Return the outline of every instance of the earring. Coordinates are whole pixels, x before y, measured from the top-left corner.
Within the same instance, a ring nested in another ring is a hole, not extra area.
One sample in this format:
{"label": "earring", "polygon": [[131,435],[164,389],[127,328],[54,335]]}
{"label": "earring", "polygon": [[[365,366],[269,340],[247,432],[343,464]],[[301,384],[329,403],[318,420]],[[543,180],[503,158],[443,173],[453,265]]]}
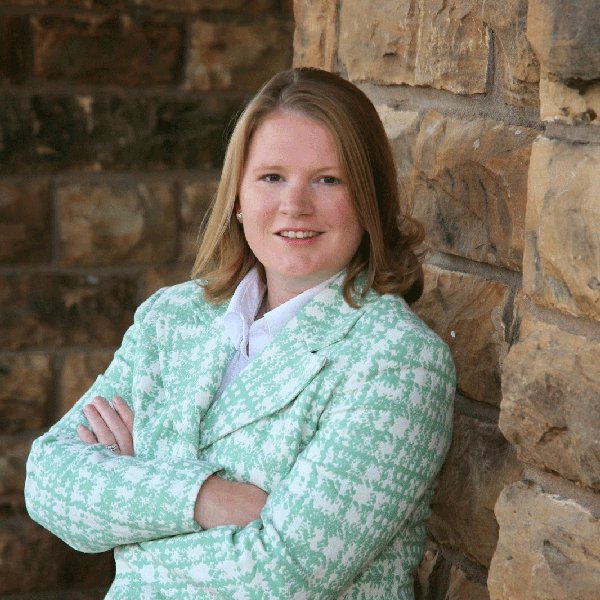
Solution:
{"label": "earring", "polygon": [[240,224],[243,220],[242,212],[240,211],[236,213],[236,217],[239,223],[240,221]]}

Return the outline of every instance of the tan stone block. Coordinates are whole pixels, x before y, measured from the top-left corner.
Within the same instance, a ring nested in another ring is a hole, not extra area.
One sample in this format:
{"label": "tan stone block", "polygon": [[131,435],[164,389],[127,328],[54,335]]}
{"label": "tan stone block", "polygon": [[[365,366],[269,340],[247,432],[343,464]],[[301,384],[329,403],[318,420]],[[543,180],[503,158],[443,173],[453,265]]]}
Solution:
{"label": "tan stone block", "polygon": [[102,17],[98,15],[70,18],[54,15],[47,15],[31,19],[33,58],[32,70],[34,77],[41,79],[100,84],[110,83],[125,86],[147,85],[171,83],[177,79],[180,59],[183,47],[183,34],[175,24],[159,21],[153,21],[149,18],[138,20],[125,13],[118,16]]}
{"label": "tan stone block", "polygon": [[422,118],[417,112],[396,110],[386,105],[378,105],[376,108],[386,131],[393,153],[398,180],[402,190],[407,196],[406,200],[412,204],[412,199],[409,194],[412,169],[415,161],[414,154],[417,138]]}
{"label": "tan stone block", "polygon": [[367,11],[363,0],[345,0],[341,4],[339,19],[339,45],[338,54],[340,61],[345,67],[350,81],[369,81],[386,84],[416,84],[415,76],[420,12],[417,0],[382,1],[371,3]]}
{"label": "tan stone block", "polygon": [[339,15],[339,4],[330,0],[294,0],[294,19],[295,23],[294,40],[294,56],[293,63],[295,67],[318,67],[332,72],[337,48],[337,30]]}
{"label": "tan stone block", "polygon": [[524,461],[581,482],[596,489],[600,489],[600,402],[600,343],[596,340],[589,340],[582,336],[566,332],[526,315],[521,324],[520,341],[511,347],[503,367],[503,397],[499,425],[504,434],[516,447],[520,458]]}
{"label": "tan stone block", "polygon": [[0,521],[0,593],[7,594],[14,592],[47,592],[63,590],[67,587],[82,587],[105,586],[110,583],[114,575],[113,559],[112,552],[91,555],[76,552],[50,533],[23,516]]}
{"label": "tan stone block", "polygon": [[97,351],[93,352],[70,353],[65,356],[62,365],[60,377],[60,383],[59,414],[55,416],[57,419],[68,411],[73,405],[89,388],[95,380],[97,376],[105,371],[113,357],[113,352],[107,351]]}
{"label": "tan stone block", "polygon": [[414,168],[411,193],[414,205],[414,215],[424,224],[429,247],[476,260],[504,266],[514,270],[520,270],[522,262],[528,166],[531,146],[537,132],[527,128],[512,126],[484,119],[463,120],[445,117],[437,113],[428,113],[422,121],[415,149]]}
{"label": "tan stone block", "polygon": [[[25,478],[25,465],[33,439],[32,435],[20,436],[0,436],[0,514],[12,514],[24,511],[24,499],[23,494]],[[0,565],[2,564],[0,551]]]}
{"label": "tan stone block", "polygon": [[438,0],[389,0],[370,4],[366,12],[363,0],[345,0],[342,4],[340,15],[339,57],[352,81],[369,81],[386,84],[402,84],[428,86],[464,94],[484,93],[486,89],[489,39],[486,28],[481,19],[480,3],[473,0],[451,0],[445,3]]}
{"label": "tan stone block", "polygon": [[537,486],[519,481],[506,488],[501,494],[495,509],[500,529],[497,549],[491,564],[488,581],[491,600],[597,600],[600,580],[600,518],[590,510],[572,499],[545,493]]}
{"label": "tan stone block", "polygon": [[489,34],[481,18],[481,2],[477,0],[419,0],[421,17],[416,67],[415,83],[420,86],[424,85],[447,90],[461,94],[485,93],[486,89],[487,71],[489,56]]}
{"label": "tan stone block", "polygon": [[518,106],[537,106],[539,102],[539,84],[540,73],[539,64],[526,36],[527,12],[528,0],[508,0],[504,2],[485,0],[482,7],[482,18],[491,28],[500,51],[501,70],[503,79],[503,91],[504,99],[510,104]]}
{"label": "tan stone block", "polygon": [[0,187],[0,263],[49,263],[51,258],[51,240],[50,201],[48,195],[48,186],[46,182],[30,183],[23,182],[15,183],[1,182]]}
{"label": "tan stone block", "polygon": [[526,221],[526,244],[524,260],[523,290],[538,303],[574,314],[600,320],[600,236],[597,231],[600,218],[600,146],[591,144],[574,144],[542,138],[533,145],[528,184],[528,197]]}
{"label": "tan stone block", "polygon": [[67,274],[14,274],[0,277],[0,349],[4,350],[84,344],[94,347],[116,346],[120,344],[123,333],[131,323],[134,309],[138,303],[138,288],[136,279],[128,276],[99,276]]}
{"label": "tan stone block", "polygon": [[510,295],[510,288],[501,283],[487,280],[475,275],[448,271],[426,264],[424,295],[413,306],[414,311],[447,342],[452,351],[457,371],[458,388],[467,396],[488,403],[498,405],[501,399],[500,382],[500,373],[502,361],[508,349],[503,318]]}
{"label": "tan stone block", "polygon": [[52,390],[52,369],[49,357],[41,354],[26,354],[22,355],[0,355],[0,433],[14,433],[25,430],[42,428],[46,423],[45,415]]}
{"label": "tan stone block", "polygon": [[600,53],[597,48],[600,37],[600,20],[598,16],[598,3],[594,0],[570,0],[567,11],[563,0],[529,0],[528,6],[527,35],[543,69],[553,75],[559,80],[575,88],[581,88],[600,77]]}
{"label": "tan stone block", "polygon": [[191,27],[191,41],[188,53],[185,87],[192,90],[221,90],[232,89],[248,91],[255,91],[267,80],[278,71],[289,68],[292,62],[292,29],[289,23],[266,17],[260,24],[216,23],[201,21],[194,22]]}
{"label": "tan stone block", "polygon": [[498,527],[493,512],[494,506],[503,487],[521,478],[522,469],[516,458],[515,451],[502,435],[496,425],[457,413],[455,417],[452,445],[438,481],[438,485],[432,504],[432,512],[428,524],[429,531],[437,542],[451,545],[486,567],[489,565],[497,543]]}
{"label": "tan stone block", "polygon": [[166,184],[140,184],[136,185],[120,184],[109,185],[77,184],[67,184],[59,187],[57,193],[62,263],[66,265],[96,265],[152,263],[171,261],[175,256],[177,241],[177,221],[175,197],[172,187]]}
{"label": "tan stone block", "polygon": [[576,124],[589,123],[596,126],[600,125],[600,82],[593,83],[581,90],[567,86],[563,83],[554,79],[544,71],[540,83],[540,118],[545,121],[561,122],[571,125]]}
{"label": "tan stone block", "polygon": [[182,241],[181,248],[181,257],[186,263],[193,264],[196,253],[199,232],[201,224],[207,212],[216,193],[218,185],[218,180],[210,180],[191,183],[184,186],[182,193],[181,218]]}

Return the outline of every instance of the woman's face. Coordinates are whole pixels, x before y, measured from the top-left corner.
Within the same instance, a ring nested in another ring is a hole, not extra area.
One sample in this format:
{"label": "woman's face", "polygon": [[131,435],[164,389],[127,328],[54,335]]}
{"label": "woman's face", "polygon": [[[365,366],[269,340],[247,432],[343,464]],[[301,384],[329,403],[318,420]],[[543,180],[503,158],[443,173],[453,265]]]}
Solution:
{"label": "woman's face", "polygon": [[251,140],[239,192],[239,208],[243,215],[243,226],[245,237],[252,251],[265,268],[270,299],[273,292],[290,297],[314,286],[340,271],[347,265],[358,249],[363,233],[351,201],[346,174],[342,171],[332,135],[324,125],[298,112],[278,110],[265,119],[256,130]]}

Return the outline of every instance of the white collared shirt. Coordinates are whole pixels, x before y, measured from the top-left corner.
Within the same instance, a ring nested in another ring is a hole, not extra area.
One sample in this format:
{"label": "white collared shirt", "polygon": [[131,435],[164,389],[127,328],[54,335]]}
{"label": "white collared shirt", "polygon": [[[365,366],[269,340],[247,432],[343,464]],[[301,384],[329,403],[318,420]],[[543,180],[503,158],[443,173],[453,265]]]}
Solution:
{"label": "white collared shirt", "polygon": [[263,301],[263,297],[266,292],[266,286],[261,279],[257,269],[253,268],[243,279],[235,290],[223,319],[225,330],[232,344],[236,351],[227,369],[215,398],[218,399],[233,380],[254,358],[258,357],[277,334],[300,310],[306,304],[337,277],[339,273],[314,287],[294,297],[272,310],[264,314],[262,318],[255,320],[256,315]]}

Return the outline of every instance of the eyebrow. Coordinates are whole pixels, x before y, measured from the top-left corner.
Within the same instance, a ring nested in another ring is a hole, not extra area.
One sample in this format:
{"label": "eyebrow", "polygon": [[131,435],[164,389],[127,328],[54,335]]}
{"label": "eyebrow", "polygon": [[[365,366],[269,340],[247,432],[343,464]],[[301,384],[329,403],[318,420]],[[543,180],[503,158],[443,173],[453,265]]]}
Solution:
{"label": "eyebrow", "polygon": [[[277,171],[286,169],[281,165],[276,165],[266,164],[264,165],[259,165],[252,170],[252,172],[265,171]],[[329,165],[330,166],[320,167],[314,171],[316,172],[322,172],[338,170],[342,170],[341,166]]]}

